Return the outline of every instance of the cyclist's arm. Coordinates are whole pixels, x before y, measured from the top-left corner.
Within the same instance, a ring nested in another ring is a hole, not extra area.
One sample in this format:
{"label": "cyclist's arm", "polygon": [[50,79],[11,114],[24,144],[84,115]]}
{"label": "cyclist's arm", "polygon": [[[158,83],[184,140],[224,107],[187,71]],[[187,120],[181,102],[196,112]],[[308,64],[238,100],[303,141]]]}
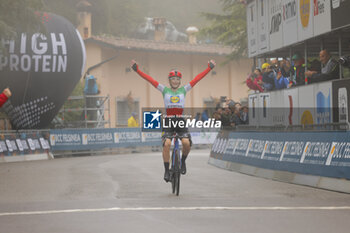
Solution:
{"label": "cyclist's arm", "polygon": [[8,97],[3,93],[1,93],[0,96],[0,107],[7,101]]}
{"label": "cyclist's arm", "polygon": [[185,86],[186,91],[188,91],[193,87],[203,78],[215,67],[215,62],[212,60],[208,62],[208,66],[204,71],[200,73],[192,80]]}
{"label": "cyclist's arm", "polygon": [[160,84],[159,83],[159,82],[155,80],[149,75],[141,71],[138,67],[137,63],[135,63],[132,65],[132,69],[137,73],[144,79],[150,83],[156,88],[161,91],[163,91],[164,87],[164,85]]}

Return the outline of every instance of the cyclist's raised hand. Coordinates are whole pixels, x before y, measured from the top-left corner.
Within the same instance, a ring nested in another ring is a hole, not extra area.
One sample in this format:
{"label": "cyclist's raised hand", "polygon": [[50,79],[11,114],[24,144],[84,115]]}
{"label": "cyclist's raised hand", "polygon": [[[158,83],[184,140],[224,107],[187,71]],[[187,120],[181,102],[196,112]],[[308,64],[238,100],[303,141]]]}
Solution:
{"label": "cyclist's raised hand", "polygon": [[208,66],[211,70],[212,69],[216,66],[216,64],[214,60],[210,60],[209,62],[208,60]]}
{"label": "cyclist's raised hand", "polygon": [[7,96],[5,97],[9,97],[7,98],[11,97],[12,94],[9,88],[7,88],[3,90],[3,93]]}
{"label": "cyclist's raised hand", "polygon": [[131,63],[131,68],[136,72],[138,70],[138,66],[135,60],[132,60]]}

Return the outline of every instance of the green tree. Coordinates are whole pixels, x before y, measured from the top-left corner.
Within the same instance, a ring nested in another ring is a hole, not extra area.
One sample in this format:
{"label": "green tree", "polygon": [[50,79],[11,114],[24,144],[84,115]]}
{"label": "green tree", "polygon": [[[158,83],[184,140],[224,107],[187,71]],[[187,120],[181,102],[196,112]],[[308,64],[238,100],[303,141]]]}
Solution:
{"label": "green tree", "polygon": [[[31,32],[38,29],[40,26],[39,21],[39,17],[34,13],[42,9],[43,5],[41,0],[0,0],[0,32],[1,38],[6,39],[15,39],[19,30],[22,32]],[[2,46],[0,43],[0,47]]]}
{"label": "green tree", "polygon": [[200,34],[201,37],[208,37],[214,40],[218,43],[226,45],[232,46],[233,50],[229,57],[230,60],[236,59],[247,56],[247,43],[246,20],[246,12],[245,5],[239,1],[235,0],[220,0],[221,4],[222,4],[223,14],[208,13],[202,13],[203,17],[210,21],[210,25],[201,29]]}

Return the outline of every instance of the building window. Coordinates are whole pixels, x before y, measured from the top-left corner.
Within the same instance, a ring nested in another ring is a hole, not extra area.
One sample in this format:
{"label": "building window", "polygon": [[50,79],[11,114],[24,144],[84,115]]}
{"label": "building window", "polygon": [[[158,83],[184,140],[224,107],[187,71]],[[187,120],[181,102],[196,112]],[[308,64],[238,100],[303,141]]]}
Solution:
{"label": "building window", "polygon": [[127,99],[121,98],[116,98],[116,127],[127,127],[128,123],[128,120],[131,115],[132,112],[136,112],[138,115],[139,121],[140,119],[140,107],[139,100],[135,100],[131,103],[126,100]]}
{"label": "building window", "polygon": [[89,36],[89,31],[88,27],[84,27],[84,38],[88,38]]}

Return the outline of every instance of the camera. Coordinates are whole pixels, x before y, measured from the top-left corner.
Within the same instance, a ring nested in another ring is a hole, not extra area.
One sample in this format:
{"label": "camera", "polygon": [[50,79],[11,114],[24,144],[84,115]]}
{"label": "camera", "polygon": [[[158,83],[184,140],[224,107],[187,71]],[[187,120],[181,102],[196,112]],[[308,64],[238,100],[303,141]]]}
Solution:
{"label": "camera", "polygon": [[280,69],[278,65],[270,65],[272,66],[268,67],[277,73],[281,70]]}
{"label": "camera", "polygon": [[350,56],[344,56],[340,57],[338,61],[339,63],[340,64],[345,67],[350,67]]}

